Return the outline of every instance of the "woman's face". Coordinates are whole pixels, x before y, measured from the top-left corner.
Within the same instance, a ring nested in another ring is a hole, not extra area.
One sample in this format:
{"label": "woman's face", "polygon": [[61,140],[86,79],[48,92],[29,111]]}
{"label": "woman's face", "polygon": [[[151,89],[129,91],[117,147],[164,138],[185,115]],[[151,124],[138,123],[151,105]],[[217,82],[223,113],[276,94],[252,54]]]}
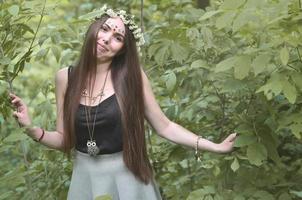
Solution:
{"label": "woman's face", "polygon": [[105,22],[100,29],[98,33],[97,44],[97,56],[98,60],[103,61],[107,61],[112,60],[112,59],[122,48],[124,44],[125,36],[125,26],[122,20],[118,17],[114,18],[108,18]]}

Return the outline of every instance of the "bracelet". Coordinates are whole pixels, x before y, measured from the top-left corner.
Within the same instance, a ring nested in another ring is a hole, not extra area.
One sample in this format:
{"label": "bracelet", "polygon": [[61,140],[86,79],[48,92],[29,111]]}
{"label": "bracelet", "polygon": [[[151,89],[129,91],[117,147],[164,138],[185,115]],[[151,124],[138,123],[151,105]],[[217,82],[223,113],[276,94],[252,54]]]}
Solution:
{"label": "bracelet", "polygon": [[45,134],[45,133],[44,129],[40,128],[42,130],[42,134],[39,139],[32,139],[36,142],[40,142],[43,138]]}
{"label": "bracelet", "polygon": [[201,156],[199,152],[198,153],[198,148],[199,140],[203,137],[199,136],[198,136],[196,140],[195,153],[195,160],[197,161],[201,161]]}

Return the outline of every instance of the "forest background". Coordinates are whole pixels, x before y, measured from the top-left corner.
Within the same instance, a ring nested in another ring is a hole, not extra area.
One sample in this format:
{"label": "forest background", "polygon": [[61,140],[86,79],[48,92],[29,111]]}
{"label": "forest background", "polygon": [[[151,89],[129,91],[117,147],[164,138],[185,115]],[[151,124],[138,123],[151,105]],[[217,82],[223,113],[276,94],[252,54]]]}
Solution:
{"label": "forest background", "polygon": [[142,50],[141,62],[152,83],[158,102],[169,118],[201,136],[216,142],[220,141],[233,131],[239,132],[233,153],[224,155],[202,152],[202,161],[197,163],[194,159],[194,151],[171,143],[158,137],[151,128],[147,125],[146,137],[148,144],[148,151],[156,172],[156,178],[164,199],[183,200],[203,199],[208,200],[232,199],[237,200],[289,200],[302,198],[302,58],[302,13],[301,0],[214,0],[209,3],[205,1],[177,0],[119,0],[113,1],[59,0],[0,0],[0,157],[0,199],[66,199],[71,174],[72,164],[61,152],[49,149],[32,141],[17,124],[12,115],[12,109],[7,96],[10,89],[23,98],[29,106],[34,125],[50,130],[55,130],[55,115],[54,77],[56,70],[75,63],[78,57],[87,25],[86,14],[106,3],[114,8],[121,8],[131,12],[144,27],[146,43]]}

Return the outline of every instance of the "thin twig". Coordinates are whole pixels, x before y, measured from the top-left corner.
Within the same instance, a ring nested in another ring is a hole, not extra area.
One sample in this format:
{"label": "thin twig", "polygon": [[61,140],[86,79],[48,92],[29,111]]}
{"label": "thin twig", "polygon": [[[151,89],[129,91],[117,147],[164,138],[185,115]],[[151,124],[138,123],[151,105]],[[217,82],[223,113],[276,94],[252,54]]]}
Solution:
{"label": "thin twig", "polygon": [[253,98],[254,100],[254,95],[252,94],[249,99],[249,100],[246,110],[245,114],[248,115],[249,109],[251,105]]}
{"label": "thin twig", "polygon": [[140,21],[142,33],[144,33],[144,23],[143,16],[144,12],[143,14],[144,9],[143,11],[144,4],[143,0],[141,0],[141,5],[140,12],[141,10],[140,15]]}
{"label": "thin twig", "polygon": [[293,69],[298,72],[300,71],[289,64],[287,64],[287,66]]}
{"label": "thin twig", "polygon": [[2,46],[0,46],[0,50],[1,56],[5,57],[4,56],[4,52]]}
{"label": "thin twig", "polygon": [[[35,40],[39,29],[41,25],[42,20],[44,16],[45,8],[46,4],[46,0],[44,0],[44,3],[43,8],[40,15],[40,19],[36,30],[34,36],[32,40],[29,48],[28,49],[28,50],[21,58],[18,62],[20,62],[23,58],[24,60],[24,56],[25,56],[32,50],[33,44]],[[12,81],[16,78],[20,71],[20,68],[18,68],[18,69],[14,75],[11,80]]]}
{"label": "thin twig", "polygon": [[219,94],[218,90],[215,86],[213,82],[212,81],[212,86],[214,87],[216,95],[217,95],[221,102],[221,105],[220,105],[222,113],[222,117],[220,125],[221,129],[221,132],[223,135],[224,131],[225,115],[225,100],[223,96]]}
{"label": "thin twig", "polygon": [[297,46],[296,48],[298,55],[299,58],[302,63],[302,61],[301,56],[299,50]]}

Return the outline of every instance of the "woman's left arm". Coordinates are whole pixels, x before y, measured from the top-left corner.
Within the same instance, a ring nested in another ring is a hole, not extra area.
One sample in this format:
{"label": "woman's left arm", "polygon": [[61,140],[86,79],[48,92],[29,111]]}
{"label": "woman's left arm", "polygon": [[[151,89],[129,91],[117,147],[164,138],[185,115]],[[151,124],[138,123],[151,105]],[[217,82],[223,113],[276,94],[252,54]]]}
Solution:
{"label": "woman's left arm", "polygon": [[[150,124],[160,136],[178,144],[185,145],[190,147],[195,148],[197,141],[198,136],[188,130],[177,124],[169,120],[162,111],[155,99],[153,92],[146,74],[142,70],[142,75],[144,95],[145,117]],[[228,136],[225,140],[218,144],[203,138],[200,138],[198,144],[198,149],[203,150],[219,153],[226,153],[231,151],[236,137],[236,132]]]}

